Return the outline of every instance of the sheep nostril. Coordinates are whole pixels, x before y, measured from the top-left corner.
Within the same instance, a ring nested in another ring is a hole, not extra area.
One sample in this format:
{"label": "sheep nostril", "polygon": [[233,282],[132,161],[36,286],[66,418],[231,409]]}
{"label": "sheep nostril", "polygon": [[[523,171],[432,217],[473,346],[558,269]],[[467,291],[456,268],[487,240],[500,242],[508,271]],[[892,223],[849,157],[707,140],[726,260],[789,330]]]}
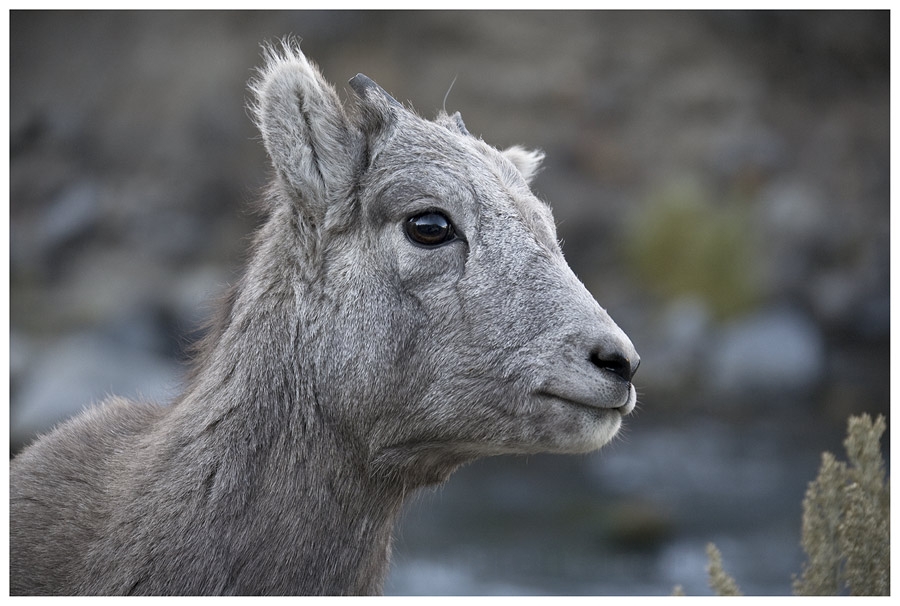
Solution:
{"label": "sheep nostril", "polygon": [[635,359],[634,362],[622,354],[617,352],[604,355],[596,351],[591,354],[591,361],[594,366],[612,373],[618,376],[624,380],[630,382],[637,370],[640,363],[640,358]]}

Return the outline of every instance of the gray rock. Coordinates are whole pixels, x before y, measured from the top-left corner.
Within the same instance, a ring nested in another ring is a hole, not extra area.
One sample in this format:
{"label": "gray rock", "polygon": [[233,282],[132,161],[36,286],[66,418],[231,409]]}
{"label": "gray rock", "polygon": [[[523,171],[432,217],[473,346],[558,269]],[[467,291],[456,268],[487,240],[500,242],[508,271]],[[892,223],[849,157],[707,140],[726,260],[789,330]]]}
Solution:
{"label": "gray rock", "polygon": [[31,354],[30,358],[36,361],[23,379],[14,407],[10,411],[10,441],[13,448],[29,443],[38,433],[45,432],[61,421],[80,412],[91,404],[98,403],[111,394],[164,403],[174,396],[180,377],[180,370],[174,363],[140,350],[128,348],[90,334],[77,334],[61,341],[54,348],[39,355]]}
{"label": "gray rock", "polygon": [[61,193],[47,210],[41,224],[39,237],[43,243],[42,250],[51,252],[70,243],[78,238],[89,234],[102,219],[102,215],[99,203],[99,192],[97,186],[89,180],[75,183]]}
{"label": "gray rock", "polygon": [[13,390],[18,381],[27,374],[27,371],[35,357],[35,347],[30,338],[23,331],[11,329],[9,333],[9,359],[10,379]]}
{"label": "gray rock", "polygon": [[736,322],[723,330],[712,349],[709,362],[710,382],[714,390],[731,395],[785,394],[807,391],[813,388],[822,377],[826,362],[824,341],[816,325],[805,315],[790,309],[777,309],[763,312]]}

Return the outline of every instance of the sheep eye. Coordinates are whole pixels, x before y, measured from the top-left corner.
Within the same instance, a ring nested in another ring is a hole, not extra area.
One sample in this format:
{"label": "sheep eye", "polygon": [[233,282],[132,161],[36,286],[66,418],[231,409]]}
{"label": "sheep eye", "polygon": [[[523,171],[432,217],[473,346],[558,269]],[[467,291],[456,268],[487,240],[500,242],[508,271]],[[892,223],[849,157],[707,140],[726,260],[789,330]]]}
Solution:
{"label": "sheep eye", "polygon": [[439,212],[430,211],[409,218],[405,224],[406,234],[412,242],[423,246],[432,247],[447,243],[457,238],[453,225],[445,215]]}

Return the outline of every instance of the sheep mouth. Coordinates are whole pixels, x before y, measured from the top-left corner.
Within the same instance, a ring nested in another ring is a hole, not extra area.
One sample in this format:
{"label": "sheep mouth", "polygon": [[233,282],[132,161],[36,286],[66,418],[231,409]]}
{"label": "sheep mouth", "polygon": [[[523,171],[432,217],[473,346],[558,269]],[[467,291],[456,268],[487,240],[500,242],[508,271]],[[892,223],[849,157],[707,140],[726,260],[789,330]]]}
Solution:
{"label": "sheep mouth", "polygon": [[602,403],[598,401],[587,401],[583,398],[575,398],[571,396],[549,391],[541,390],[534,393],[540,398],[552,400],[574,408],[589,412],[596,415],[614,412],[619,414],[623,417],[631,413],[634,409],[636,405],[636,394],[633,386],[629,385],[629,389],[623,403]]}

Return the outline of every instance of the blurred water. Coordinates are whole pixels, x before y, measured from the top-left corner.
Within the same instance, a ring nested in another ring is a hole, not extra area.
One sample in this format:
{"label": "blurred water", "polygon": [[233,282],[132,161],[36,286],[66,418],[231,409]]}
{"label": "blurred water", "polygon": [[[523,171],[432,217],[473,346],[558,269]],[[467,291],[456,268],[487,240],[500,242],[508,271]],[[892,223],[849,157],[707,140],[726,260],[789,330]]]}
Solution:
{"label": "blurred water", "polygon": [[800,545],[801,502],[808,483],[816,477],[821,449],[830,449],[841,457],[840,435],[827,427],[812,427],[793,415],[781,419],[763,416],[735,425],[697,415],[660,424],[632,418],[627,436],[602,451],[580,459],[554,456],[482,460],[456,473],[447,484],[419,497],[408,507],[396,534],[394,563],[386,589],[389,594],[542,595],[669,595],[678,584],[690,595],[708,595],[706,543],[713,542],[722,550],[725,568],[749,595],[790,595],[792,574],[799,573],[804,557]]}

